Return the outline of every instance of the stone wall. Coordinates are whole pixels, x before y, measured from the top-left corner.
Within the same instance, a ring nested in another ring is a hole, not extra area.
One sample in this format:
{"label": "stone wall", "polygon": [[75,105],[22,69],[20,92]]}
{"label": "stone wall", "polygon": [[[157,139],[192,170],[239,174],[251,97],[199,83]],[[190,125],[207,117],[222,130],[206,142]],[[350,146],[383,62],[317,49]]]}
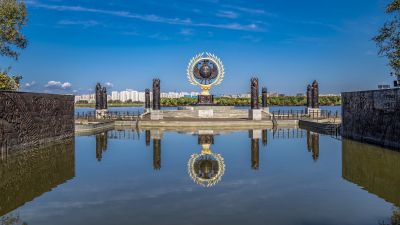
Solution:
{"label": "stone wall", "polygon": [[389,89],[385,90],[353,92],[342,93],[342,136],[359,141],[363,141],[388,147],[400,149],[400,89]]}
{"label": "stone wall", "polygon": [[58,95],[34,93],[12,92],[0,91],[0,149],[14,149],[49,142],[60,139],[74,136],[74,96],[70,95]]}

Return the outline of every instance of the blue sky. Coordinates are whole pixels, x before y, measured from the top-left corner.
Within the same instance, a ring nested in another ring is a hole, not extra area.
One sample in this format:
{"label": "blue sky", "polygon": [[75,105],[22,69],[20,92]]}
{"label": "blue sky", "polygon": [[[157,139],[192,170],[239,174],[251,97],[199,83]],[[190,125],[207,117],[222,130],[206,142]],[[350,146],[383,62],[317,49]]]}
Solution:
{"label": "blue sky", "polygon": [[265,0],[193,0],[189,1],[143,0],[128,1],[118,0],[27,0],[29,21],[24,31],[29,41],[28,49],[22,51],[19,62],[0,57],[0,67],[12,66],[12,73],[20,73],[23,77],[23,91],[43,91],[57,93],[88,93],[94,86],[96,82],[108,83],[112,90],[122,90],[129,88],[140,90],[151,86],[152,77],[160,77],[162,84],[162,91],[198,91],[197,87],[191,86],[186,79],[186,66],[191,57],[200,52],[211,52],[220,57],[226,69],[225,80],[211,92],[216,93],[242,93],[248,91],[250,77],[257,75],[262,85],[267,86],[269,90],[289,94],[304,92],[306,85],[315,79],[319,81],[322,93],[338,93],[351,90],[374,89],[381,83],[392,84],[386,58],[377,56],[377,49],[371,39],[387,18],[383,11],[389,1],[383,0],[337,0],[333,1],[321,0],[300,1],[296,0],[279,1]]}

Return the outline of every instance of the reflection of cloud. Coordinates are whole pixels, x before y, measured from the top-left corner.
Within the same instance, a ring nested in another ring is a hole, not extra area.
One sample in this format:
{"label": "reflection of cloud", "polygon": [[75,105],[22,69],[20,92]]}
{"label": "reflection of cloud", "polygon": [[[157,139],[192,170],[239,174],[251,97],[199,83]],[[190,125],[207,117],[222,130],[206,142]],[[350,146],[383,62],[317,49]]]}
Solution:
{"label": "reflection of cloud", "polygon": [[63,83],[59,81],[49,81],[45,86],[46,88],[51,89],[64,89],[62,90],[70,89],[72,86],[73,85],[69,82],[65,82]]}

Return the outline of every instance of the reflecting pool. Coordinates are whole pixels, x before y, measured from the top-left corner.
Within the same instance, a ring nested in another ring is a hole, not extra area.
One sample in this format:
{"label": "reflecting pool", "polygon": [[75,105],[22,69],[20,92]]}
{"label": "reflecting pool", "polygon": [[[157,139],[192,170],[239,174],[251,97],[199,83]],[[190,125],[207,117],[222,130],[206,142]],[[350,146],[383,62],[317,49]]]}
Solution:
{"label": "reflecting pool", "polygon": [[139,131],[121,128],[91,135],[80,136],[43,147],[8,153],[2,152],[0,156],[0,224],[141,224],[296,224],[390,224],[400,217],[400,153],[378,147],[295,128],[285,128],[274,130],[231,131],[227,130],[185,130],[175,131],[145,130]]}

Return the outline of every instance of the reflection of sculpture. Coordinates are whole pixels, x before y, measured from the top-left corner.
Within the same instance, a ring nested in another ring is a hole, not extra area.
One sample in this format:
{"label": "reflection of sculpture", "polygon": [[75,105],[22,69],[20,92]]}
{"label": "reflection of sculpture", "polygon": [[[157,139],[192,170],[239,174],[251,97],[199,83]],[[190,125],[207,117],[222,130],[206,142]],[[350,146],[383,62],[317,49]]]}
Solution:
{"label": "reflection of sculpture", "polygon": [[251,139],[251,165],[252,169],[257,170],[259,169],[259,139]]}
{"label": "reflection of sculpture", "polygon": [[149,109],[151,108],[150,103],[150,91],[149,89],[145,89],[145,109]]}
{"label": "reflection of sculpture", "polygon": [[99,161],[101,161],[102,157],[102,153],[106,151],[107,149],[108,140],[108,136],[107,132],[102,132],[104,133],[96,134],[96,159]]}
{"label": "reflection of sculpture", "polygon": [[199,135],[198,141],[202,146],[202,150],[200,154],[193,154],[188,162],[188,172],[190,176],[194,181],[194,182],[203,186],[208,187],[212,186],[219,182],[223,175],[225,170],[225,166],[224,161],[221,155],[213,153],[209,148],[211,144],[213,144],[214,140],[212,135]]}
{"label": "reflection of sculpture", "polygon": [[153,79],[153,110],[160,110],[161,106],[160,99],[160,79]]}
{"label": "reflection of sculpture", "polygon": [[160,170],[161,168],[161,139],[153,139],[153,166],[154,170]]}
{"label": "reflection of sculpture", "polygon": [[251,81],[251,109],[259,109],[259,99],[258,101],[259,91],[258,78],[252,78]]}

